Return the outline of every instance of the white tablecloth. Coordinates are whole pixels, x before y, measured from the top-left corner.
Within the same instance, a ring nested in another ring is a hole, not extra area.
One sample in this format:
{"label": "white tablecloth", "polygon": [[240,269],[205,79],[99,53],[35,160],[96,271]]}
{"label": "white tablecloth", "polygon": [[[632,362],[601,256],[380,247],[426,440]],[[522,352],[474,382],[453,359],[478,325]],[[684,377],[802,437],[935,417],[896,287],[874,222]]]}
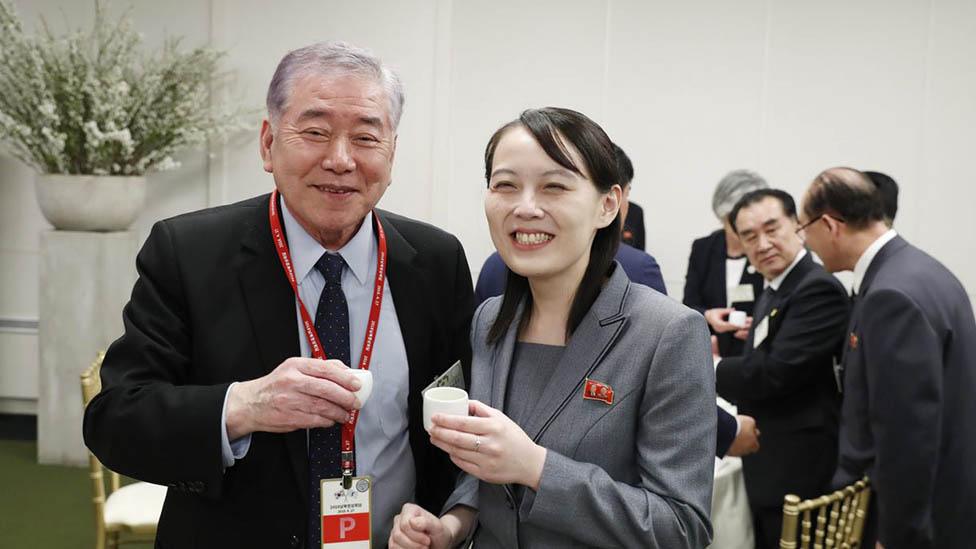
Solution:
{"label": "white tablecloth", "polygon": [[713,543],[710,547],[714,549],[754,549],[754,541],[752,521],[747,499],[742,469],[741,459],[736,457],[727,457],[720,460],[716,458],[716,466],[712,505]]}
{"label": "white tablecloth", "polygon": [[[712,506],[713,542],[710,547],[714,549],[753,549],[755,545],[751,514],[748,503],[742,468],[741,458],[728,456],[721,459],[716,458]],[[736,415],[735,406],[718,397],[718,404],[731,414]]]}

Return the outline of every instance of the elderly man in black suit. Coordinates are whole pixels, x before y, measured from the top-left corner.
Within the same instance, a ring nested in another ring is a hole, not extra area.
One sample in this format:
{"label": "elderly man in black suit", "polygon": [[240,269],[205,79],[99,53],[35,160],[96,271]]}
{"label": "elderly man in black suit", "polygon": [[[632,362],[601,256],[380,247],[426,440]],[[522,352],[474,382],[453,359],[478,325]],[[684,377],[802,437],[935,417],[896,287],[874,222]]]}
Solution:
{"label": "elderly man in black suit", "polygon": [[[268,91],[268,117],[261,128],[260,149],[265,170],[274,175],[275,193],[158,222],[136,260],[139,277],[123,314],[125,333],[108,350],[102,370],[103,389],[85,410],[85,442],[106,465],[123,474],[170,487],[158,526],[156,547],[322,547],[319,479],[334,479],[347,470],[372,478],[372,534],[374,546],[383,546],[402,503],[412,501],[437,509],[454,487],[453,469],[445,454],[432,446],[422,426],[422,388],[457,360],[470,361],[469,328],[473,307],[471,277],[458,239],[429,225],[374,208],[390,183],[403,95],[398,77],[367,51],[340,43],[319,43],[288,53],[278,66]],[[375,381],[371,399],[363,403],[353,394],[361,385],[346,367],[369,366]],[[355,416],[354,440],[341,426]]]}
{"label": "elderly man in black suit", "polygon": [[798,227],[794,201],[785,191],[761,188],[740,198],[729,217],[750,261],[765,278],[766,287],[756,304],[743,356],[721,358],[716,367],[717,393],[738,405],[740,411],[754,417],[762,430],[762,445],[757,453],[743,458],[744,476],[755,528],[757,547],[772,549],[779,546],[783,498],[788,492],[811,498],[825,492],[835,468],[840,395],[834,376],[835,358],[840,355],[848,314],[849,301],[842,284],[813,260],[796,233]]}
{"label": "elderly man in black suit", "polygon": [[830,271],[853,270],[855,299],[843,360],[844,395],[838,468],[834,483],[840,487],[868,474],[876,495],[871,500],[878,524],[869,524],[869,535],[876,529],[879,545],[889,549],[960,549],[974,546],[970,528],[976,515],[976,324],[969,297],[958,279],[940,262],[913,246],[888,227],[882,194],[863,173],[851,168],[832,168],[821,173],[806,190],[801,217],[805,239]]}

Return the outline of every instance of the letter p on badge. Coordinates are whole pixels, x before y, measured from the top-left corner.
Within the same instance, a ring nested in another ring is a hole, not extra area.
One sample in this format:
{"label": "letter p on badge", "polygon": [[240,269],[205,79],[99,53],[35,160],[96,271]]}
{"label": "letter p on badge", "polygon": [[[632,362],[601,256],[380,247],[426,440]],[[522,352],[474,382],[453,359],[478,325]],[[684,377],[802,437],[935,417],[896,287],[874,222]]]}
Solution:
{"label": "letter p on badge", "polygon": [[347,490],[343,489],[341,479],[325,479],[321,481],[322,523],[322,549],[369,549],[371,545],[371,482],[369,478],[354,478],[352,487]]}

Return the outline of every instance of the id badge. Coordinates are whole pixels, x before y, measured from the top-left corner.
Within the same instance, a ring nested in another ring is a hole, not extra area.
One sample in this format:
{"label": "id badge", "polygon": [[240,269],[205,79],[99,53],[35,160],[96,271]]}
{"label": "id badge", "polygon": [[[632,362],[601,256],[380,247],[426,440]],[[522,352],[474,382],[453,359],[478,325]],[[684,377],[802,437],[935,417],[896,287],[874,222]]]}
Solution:
{"label": "id badge", "polygon": [[371,506],[372,482],[370,477],[354,477],[352,487],[347,490],[342,488],[342,479],[322,479],[320,485],[321,495],[322,549],[371,549]]}
{"label": "id badge", "polygon": [[455,387],[461,389],[466,389],[464,376],[460,361],[456,361],[449,369],[439,376],[430,384],[424,388],[424,391],[431,388],[438,387]]}
{"label": "id badge", "polygon": [[729,303],[739,303],[754,302],[754,287],[750,284],[740,284],[732,289],[730,296]]}
{"label": "id badge", "polygon": [[754,349],[759,347],[768,335],[769,323],[769,316],[763,318],[761,322],[756,326],[754,330],[753,347]]}

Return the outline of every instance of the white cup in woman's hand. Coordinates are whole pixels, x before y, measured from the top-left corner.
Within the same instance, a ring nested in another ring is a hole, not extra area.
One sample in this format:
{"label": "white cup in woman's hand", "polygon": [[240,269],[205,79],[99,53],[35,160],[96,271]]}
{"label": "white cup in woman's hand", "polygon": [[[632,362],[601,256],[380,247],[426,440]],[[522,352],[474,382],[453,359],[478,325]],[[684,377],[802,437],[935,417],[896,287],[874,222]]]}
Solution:
{"label": "white cup in woman's hand", "polygon": [[468,395],[465,390],[454,387],[434,387],[423,392],[423,420],[425,429],[429,432],[432,427],[432,417],[436,414],[459,415],[464,416],[468,416]]}

